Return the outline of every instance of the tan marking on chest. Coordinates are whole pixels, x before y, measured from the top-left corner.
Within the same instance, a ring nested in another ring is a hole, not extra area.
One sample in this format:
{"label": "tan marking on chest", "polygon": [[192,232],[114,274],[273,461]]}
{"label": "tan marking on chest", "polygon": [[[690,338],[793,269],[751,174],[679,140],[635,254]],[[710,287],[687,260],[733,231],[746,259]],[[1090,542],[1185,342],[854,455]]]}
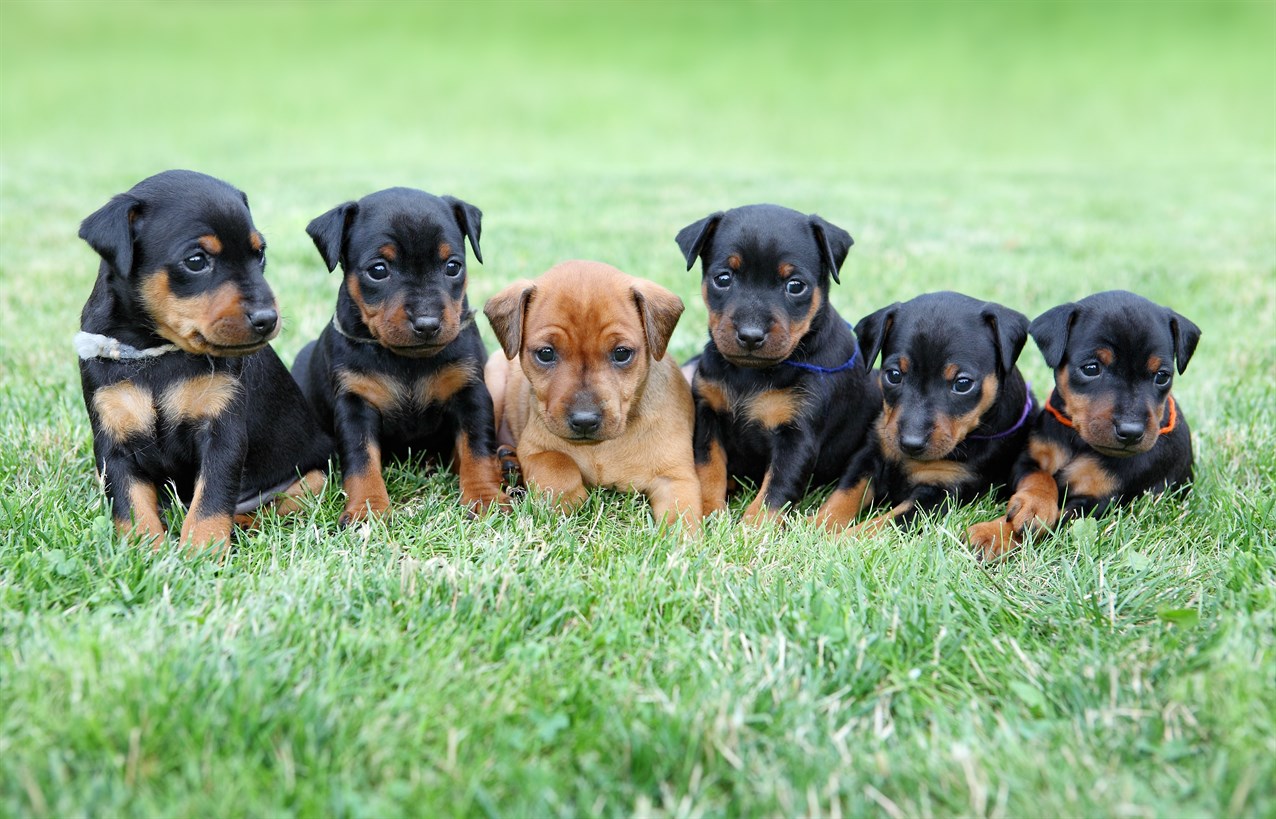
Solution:
{"label": "tan marking on chest", "polygon": [[389,412],[402,403],[405,397],[403,385],[392,379],[377,375],[357,372],[350,370],[338,370],[337,377],[339,391],[356,395],[381,412]]}
{"label": "tan marking on chest", "polygon": [[971,475],[969,467],[965,464],[952,461],[942,460],[923,462],[909,460],[905,464],[905,469],[911,482],[915,485],[930,485],[950,487],[956,486],[970,479]]}
{"label": "tan marking on chest", "polygon": [[1052,476],[1058,473],[1069,462],[1070,454],[1065,448],[1055,443],[1035,438],[1031,438],[1028,445],[1028,451],[1030,456],[1042,470]]}
{"label": "tan marking on chest", "polygon": [[696,381],[695,388],[698,397],[713,411],[720,414],[727,414],[730,410],[730,400],[725,388],[720,384],[701,378]]}
{"label": "tan marking on chest", "polygon": [[233,376],[220,373],[213,373],[188,379],[171,387],[164,392],[161,403],[165,416],[175,421],[217,418],[233,401],[238,393],[238,382]]}
{"label": "tan marking on chest", "polygon": [[127,380],[101,389],[94,393],[92,401],[102,429],[116,441],[123,441],[132,435],[153,432],[156,416],[151,393]]}
{"label": "tan marking on chest", "polygon": [[767,390],[747,399],[743,408],[743,413],[746,418],[768,429],[773,429],[792,423],[802,408],[802,403],[797,392],[793,390]]}
{"label": "tan marking on chest", "polygon": [[456,363],[444,367],[431,375],[417,381],[413,390],[415,400],[421,407],[447,402],[470,383],[477,380],[477,371],[469,363]]}
{"label": "tan marking on chest", "polygon": [[1102,498],[1115,495],[1119,484],[1116,478],[1102,466],[1097,459],[1088,455],[1083,455],[1076,458],[1063,469],[1063,476],[1070,495],[1081,495],[1089,497]]}

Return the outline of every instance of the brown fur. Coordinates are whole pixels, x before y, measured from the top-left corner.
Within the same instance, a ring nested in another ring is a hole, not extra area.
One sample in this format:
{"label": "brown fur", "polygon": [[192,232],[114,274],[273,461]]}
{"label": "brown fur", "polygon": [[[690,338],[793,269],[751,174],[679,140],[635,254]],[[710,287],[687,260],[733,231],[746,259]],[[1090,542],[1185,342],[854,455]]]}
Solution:
{"label": "brown fur", "polygon": [[[490,393],[503,396],[496,417],[498,428],[507,428],[517,446],[520,465],[530,487],[555,497],[563,509],[575,508],[585,497],[585,486],[602,486],[642,492],[649,497],[657,521],[679,516],[688,528],[697,528],[701,517],[701,496],[692,453],[693,404],[689,386],[665,349],[682,307],[681,299],[663,288],[600,263],[573,261],[559,264],[534,281],[517,281],[491,299],[484,309],[509,360],[502,366],[495,354],[485,369]],[[596,408],[601,417],[598,432],[588,441],[575,436],[568,423],[569,408],[582,402]],[[551,368],[537,364],[532,352],[549,344],[559,357]],[[621,346],[635,350],[631,364],[619,368],[610,362],[611,351]]]}
{"label": "brown fur", "polygon": [[468,384],[474,377],[476,368],[468,361],[445,366],[431,376],[420,380],[415,384],[414,395],[419,406],[426,407],[432,404],[444,404]]}
{"label": "brown fur", "polygon": [[815,516],[816,521],[827,530],[840,533],[850,524],[873,499],[869,479],[863,479],[850,488],[835,490],[821,506]]}
{"label": "brown fur", "polygon": [[220,255],[223,251],[223,244],[219,238],[215,235],[210,234],[198,237],[197,242],[207,253],[214,255]]}
{"label": "brown fur", "polygon": [[703,514],[707,515],[726,509],[726,499],[729,488],[726,454],[719,442],[715,440],[710,445],[709,458],[705,464],[696,466],[697,477],[700,483],[702,508]]}
{"label": "brown fur", "polygon": [[743,409],[743,414],[751,420],[770,430],[792,423],[802,409],[801,395],[795,390],[770,390],[759,393],[751,398]]}
{"label": "brown fur", "polygon": [[226,514],[209,514],[204,509],[205,485],[201,477],[196,484],[193,497],[181,530],[180,543],[189,549],[194,550],[220,543],[220,550],[229,549],[233,521],[231,516]]}
{"label": "brown fur", "polygon": [[136,386],[131,382],[125,381],[100,389],[93,395],[92,402],[104,430],[118,443],[133,435],[152,431],[155,427],[156,415],[151,392]]}
{"label": "brown fur", "polygon": [[[1144,435],[1138,446],[1126,447],[1114,436],[1114,420],[1115,408],[1110,393],[1104,393],[1102,398],[1089,398],[1075,392],[1071,389],[1066,365],[1056,372],[1056,390],[1066,412],[1078,434],[1093,448],[1104,454],[1130,455],[1147,451],[1155,445],[1168,402],[1147,405],[1144,415]],[[1100,349],[1098,358],[1102,361],[1104,351]],[[1109,364],[1112,359],[1109,353]]]}
{"label": "brown fur", "polygon": [[376,374],[363,373],[343,369],[337,371],[336,380],[342,392],[351,393],[358,396],[383,414],[396,408],[404,399],[402,385],[392,378]]}
{"label": "brown fur", "polygon": [[194,377],[174,385],[162,394],[161,404],[165,418],[177,421],[213,418],[221,414],[237,397],[239,386],[235,378],[226,374],[210,374]]}
{"label": "brown fur", "polygon": [[279,332],[278,324],[267,338],[263,339],[251,325],[244,310],[240,288],[229,282],[214,290],[190,298],[179,298],[172,292],[167,270],[159,270],[147,278],[141,287],[141,297],[147,311],[155,322],[158,333],[185,351],[196,355],[215,354],[245,354],[264,346]]}
{"label": "brown fur", "polygon": [[344,475],[343,487],[347,497],[347,503],[341,519],[342,526],[360,520],[370,515],[376,517],[382,516],[390,509],[390,502],[382,474],[381,454],[380,449],[375,443],[369,443],[367,447],[368,465],[363,472]]}
{"label": "brown fur", "polygon": [[153,483],[134,479],[130,484],[128,490],[129,503],[132,507],[130,517],[116,521],[116,528],[120,533],[139,535],[146,539],[155,539],[154,545],[157,550],[165,534],[165,529],[159,513],[157,489]]}
{"label": "brown fur", "polygon": [[[814,293],[807,314],[797,322],[789,323],[788,317],[777,310],[772,314],[769,324],[770,329],[762,346],[751,353],[758,358],[779,361],[790,357],[798,344],[808,334],[812,322],[823,304],[823,291],[817,288]],[[730,313],[718,314],[710,310],[709,321],[709,330],[715,344],[728,360],[737,354],[744,355],[736,334],[736,324]],[[702,291],[707,286],[702,283]]]}

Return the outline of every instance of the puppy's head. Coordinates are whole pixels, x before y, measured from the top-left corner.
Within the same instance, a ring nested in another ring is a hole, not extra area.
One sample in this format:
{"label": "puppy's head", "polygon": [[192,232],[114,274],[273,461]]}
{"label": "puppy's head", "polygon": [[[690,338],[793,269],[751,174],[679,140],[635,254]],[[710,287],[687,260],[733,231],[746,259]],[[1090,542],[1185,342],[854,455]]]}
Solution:
{"label": "puppy's head", "polygon": [[264,278],[265,241],[253,225],[245,194],[224,182],[192,171],[167,171],[142,181],[126,193],[118,195],[82,222],[79,234],[101,257],[100,271],[128,317],[189,353],[224,356],[242,355],[262,348],[278,333],[278,306]]}
{"label": "puppy's head", "polygon": [[1108,291],[1050,309],[1032,322],[1029,330],[1050,367],[1055,371],[1056,389],[1080,437],[1102,454],[1119,457],[1144,453],[1156,443],[1167,409],[1175,368],[1182,374],[1194,352],[1202,332],[1194,323],[1175,312],[1127,291]]}
{"label": "puppy's head", "polygon": [[676,295],[661,286],[628,275],[606,264],[571,260],[555,266],[534,281],[522,280],[510,285],[488,301],[484,310],[508,358],[520,357],[520,365],[530,383],[538,413],[553,434],[572,442],[589,443],[613,439],[624,434],[629,420],[639,404],[652,362],[662,359],[684,304]]}
{"label": "puppy's head", "polygon": [[480,246],[481,212],[474,206],[453,197],[439,197],[411,188],[391,188],[339,206],[310,221],[307,230],[330,272],[340,263],[345,276],[344,291],[357,309],[358,316],[374,339],[395,353],[408,356],[431,356],[458,337],[469,309],[465,297],[467,281],[465,241],[468,237],[476,259],[482,261]]}
{"label": "puppy's head", "polygon": [[884,453],[895,461],[910,459],[924,461],[946,458],[978,426],[983,415],[995,404],[1004,377],[1013,367],[1027,339],[1028,323],[1026,316],[995,303],[982,302],[954,292],[931,293],[878,311],[861,320],[855,330],[870,365],[882,355],[880,376],[884,405],[877,427]]}
{"label": "puppy's head", "polygon": [[835,283],[853,240],[846,231],[815,215],[807,215],[775,205],[752,205],[712,214],[680,230],[676,239],[690,269],[698,257],[702,263],[702,293],[709,310],[710,335],[715,346],[730,363],[746,367],[771,367],[788,358],[826,307],[830,277]]}

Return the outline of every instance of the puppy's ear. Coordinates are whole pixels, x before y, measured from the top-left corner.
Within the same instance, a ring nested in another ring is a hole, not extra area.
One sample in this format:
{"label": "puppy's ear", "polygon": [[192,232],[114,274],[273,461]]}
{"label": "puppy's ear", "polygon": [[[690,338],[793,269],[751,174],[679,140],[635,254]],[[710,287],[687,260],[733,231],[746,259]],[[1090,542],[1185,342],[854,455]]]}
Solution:
{"label": "puppy's ear", "polygon": [[991,331],[997,354],[997,365],[1000,376],[1013,368],[1027,340],[1029,321],[1025,315],[1002,305],[987,301],[983,306],[981,316]]}
{"label": "puppy's ear", "polygon": [[864,355],[864,362],[866,369],[871,370],[881,351],[892,326],[900,304],[896,302],[861,319],[855,327],[854,331],[861,351]]}
{"label": "puppy's ear", "polygon": [[479,241],[481,233],[481,223],[482,213],[480,209],[473,205],[451,196],[443,196],[442,198],[452,209],[456,223],[468,239],[474,253],[475,258],[481,263],[483,262]]}
{"label": "puppy's ear", "polygon": [[643,323],[646,340],[653,359],[660,361],[664,356],[673,331],[684,309],[684,304],[678,296],[660,285],[644,281],[631,287],[631,291]]}
{"label": "puppy's ear", "polygon": [[98,253],[115,274],[126,277],[132,272],[134,249],[134,238],[133,223],[140,213],[144,202],[129,194],[120,194],[115,196],[105,205],[82,221],[78,235]]}
{"label": "puppy's ear", "polygon": [[1066,351],[1071,330],[1081,309],[1074,302],[1052,308],[1039,316],[1030,323],[1028,330],[1036,343],[1049,367],[1055,370],[1061,363]]}
{"label": "puppy's ear", "polygon": [[695,262],[706,250],[713,234],[725,214],[719,211],[685,227],[678,232],[676,240],[686,260],[688,271],[692,268]]}
{"label": "puppy's ear", "polygon": [[1170,328],[1174,342],[1178,373],[1183,374],[1198,344],[1201,334],[1200,328],[1182,315],[1167,309]]}
{"label": "puppy's ear", "polygon": [[845,230],[825,220],[820,216],[811,214],[810,221],[825,269],[835,282],[840,284],[839,271],[846,258],[850,248],[854,243],[850,234]]}
{"label": "puppy's ear", "polygon": [[528,305],[536,290],[535,283],[526,279],[521,279],[514,282],[490,298],[485,304],[483,310],[508,359],[513,359],[521,349],[524,319]]}
{"label": "puppy's ear", "polygon": [[330,272],[334,270],[341,260],[346,235],[351,224],[358,211],[358,204],[353,201],[344,203],[314,219],[307,225],[306,232],[311,238]]}

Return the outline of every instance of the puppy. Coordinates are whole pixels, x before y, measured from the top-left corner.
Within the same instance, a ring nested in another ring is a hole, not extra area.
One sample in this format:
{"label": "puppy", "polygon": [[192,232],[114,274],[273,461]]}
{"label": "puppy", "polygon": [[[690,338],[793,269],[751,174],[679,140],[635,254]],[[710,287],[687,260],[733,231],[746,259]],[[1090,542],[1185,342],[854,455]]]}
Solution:
{"label": "puppy", "polygon": [[666,289],[598,262],[570,261],[557,265],[533,281],[519,280],[490,299],[483,308],[504,350],[489,359],[486,378],[494,398],[502,437],[515,445],[522,472],[529,488],[554,497],[562,511],[574,510],[586,499],[586,486],[604,486],[647,494],[658,522],[678,517],[689,530],[696,530],[702,513],[692,451],[693,408],[689,386],[665,348],[684,306],[680,299]]}
{"label": "puppy", "polygon": [[956,503],[967,501],[997,485],[1008,485],[1015,461],[1024,448],[1037,404],[1015,364],[1027,338],[1028,317],[1001,305],[950,292],[931,293],[880,310],[861,320],[855,329],[870,364],[882,355],[880,378],[884,406],[875,426],[878,454],[875,465],[867,457],[849,465],[831,501],[825,506],[823,524],[834,529],[851,522],[846,516],[877,495],[893,505],[889,512],[859,525],[859,531],[872,531],[892,521],[906,522],[950,499]]}
{"label": "puppy", "polygon": [[698,257],[702,263],[701,291],[709,310],[709,341],[695,363],[692,380],[696,409],[695,454],[705,515],[725,508],[729,479],[745,478],[761,486],[743,518],[750,524],[778,516],[785,507],[800,500],[809,485],[836,482],[854,455],[870,447],[869,431],[882,402],[851,329],[827,300],[830,279],[835,283],[853,240],[849,233],[821,218],[773,205],[753,205],[715,213],[682,229],[676,238],[690,271]]}
{"label": "puppy", "polygon": [[983,559],[996,559],[1016,545],[1025,529],[1050,529],[1063,517],[1101,514],[1111,506],[1145,492],[1159,493],[1188,484],[1192,476],[1191,434],[1185,417],[1171,393],[1175,365],[1181,375],[1193,355],[1202,331],[1194,324],[1174,311],[1126,291],[1108,291],[1053,308],[1032,321],[1029,331],[1055,375],[1055,388],[1031,432],[1028,448],[1016,465],[1013,495],[1005,518],[970,527],[968,537]]}
{"label": "puppy", "polygon": [[479,209],[463,201],[406,188],[390,188],[341,205],[314,219],[306,229],[330,272],[340,263],[344,274],[332,323],[297,356],[292,372],[326,428],[336,433],[347,501],[340,525],[386,513],[390,503],[381,470],[384,460],[422,451],[452,459],[459,476],[462,504],[476,512],[507,503],[496,456],[492,402],[482,376],[486,354],[467,301],[466,238],[481,263]]}
{"label": "puppy", "polygon": [[233,517],[246,524],[257,507],[277,501],[280,512],[294,510],[298,496],[321,489],[332,446],[268,342],[279,332],[279,315],[275,299],[264,278],[265,241],[255,228],[244,194],[222,181],[191,171],[169,171],[147,178],[82,221],[79,234],[101,257],[96,283],[81,315],[81,331],[76,338],[84,397],[93,432],[96,465],[119,530],[154,539],[164,536],[161,507],[167,503],[166,482],[189,508],[180,535],[182,545],[196,547],[229,542]]}

